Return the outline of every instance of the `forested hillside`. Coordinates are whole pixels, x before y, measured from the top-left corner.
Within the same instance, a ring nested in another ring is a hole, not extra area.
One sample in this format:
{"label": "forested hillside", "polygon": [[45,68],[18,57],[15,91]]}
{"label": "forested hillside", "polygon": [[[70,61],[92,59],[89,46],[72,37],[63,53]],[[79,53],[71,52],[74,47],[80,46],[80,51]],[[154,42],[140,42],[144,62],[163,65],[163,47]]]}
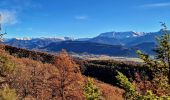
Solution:
{"label": "forested hillside", "polygon": [[[86,98],[90,98],[84,94],[86,93],[87,95],[89,91],[86,92],[84,87],[89,88],[89,87],[98,89],[98,96],[93,96],[96,98],[105,98],[109,100],[112,100],[112,98],[115,98],[115,100],[119,100],[123,99],[122,94],[123,94],[123,90],[119,88],[110,85],[94,79],[89,79],[81,74],[80,70],[80,66],[75,63],[71,57],[64,51],[63,51],[55,57],[54,62],[53,64],[45,64],[40,61],[35,61],[30,58],[18,58],[16,55],[15,57],[10,55],[2,49],[2,45],[0,51],[0,65],[1,63],[0,70],[1,68],[0,77],[0,87],[1,85],[0,92],[0,96],[1,100],[20,100],[18,99],[34,100],[32,99],[39,100],[70,100],[74,99],[75,100],[83,100]],[[86,85],[88,84],[92,84],[90,86]]]}

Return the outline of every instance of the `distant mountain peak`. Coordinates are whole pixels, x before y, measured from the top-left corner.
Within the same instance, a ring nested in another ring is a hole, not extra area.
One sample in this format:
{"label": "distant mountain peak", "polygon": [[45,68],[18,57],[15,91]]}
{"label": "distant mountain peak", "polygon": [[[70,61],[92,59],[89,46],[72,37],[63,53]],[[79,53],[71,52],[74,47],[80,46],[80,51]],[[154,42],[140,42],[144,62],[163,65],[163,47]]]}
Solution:
{"label": "distant mountain peak", "polygon": [[115,34],[115,32],[105,32],[107,33],[102,33],[97,37],[105,37],[114,38]]}
{"label": "distant mountain peak", "polygon": [[134,36],[142,36],[147,34],[144,32],[137,32],[133,31]]}
{"label": "distant mountain peak", "polygon": [[13,39],[20,40],[32,40],[32,38],[28,38],[24,37],[25,38],[15,38]]}
{"label": "distant mountain peak", "polygon": [[11,39],[20,40],[26,41],[33,40],[37,40],[35,39],[42,40],[58,40],[65,41],[70,40],[74,40],[74,38],[68,37],[46,37],[34,38],[24,37],[22,38],[13,38]]}
{"label": "distant mountain peak", "polygon": [[116,32],[115,31],[111,32],[102,33],[97,37],[111,38],[121,39],[128,38],[136,37],[145,35],[145,33],[143,32],[127,31],[128,32]]}

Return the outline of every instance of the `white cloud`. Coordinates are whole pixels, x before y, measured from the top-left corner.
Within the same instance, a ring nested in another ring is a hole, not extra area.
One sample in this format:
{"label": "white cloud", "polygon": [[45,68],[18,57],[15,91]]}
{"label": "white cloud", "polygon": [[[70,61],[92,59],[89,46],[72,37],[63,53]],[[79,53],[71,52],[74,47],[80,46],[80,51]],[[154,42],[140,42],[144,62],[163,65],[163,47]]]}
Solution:
{"label": "white cloud", "polygon": [[75,19],[80,20],[84,20],[88,19],[88,16],[84,15],[79,15],[81,16],[75,16]]}
{"label": "white cloud", "polygon": [[166,7],[170,7],[170,2],[165,2],[163,3],[155,3],[142,5],[139,7],[146,8],[153,8]]}
{"label": "white cloud", "polygon": [[0,0],[0,13],[2,16],[1,23],[7,25],[12,25],[17,23],[19,19],[18,18],[19,14],[23,13],[25,9],[26,10],[31,9],[36,9],[41,8],[41,5],[38,3],[32,0]]}
{"label": "white cloud", "polygon": [[35,1],[37,0],[0,0],[0,8],[3,9],[10,9],[18,11],[21,11],[29,9],[37,9],[42,7],[43,6],[39,3]]}
{"label": "white cloud", "polygon": [[1,23],[4,24],[8,25],[12,25],[17,23],[17,16],[15,11],[4,10],[0,10],[1,18]]}

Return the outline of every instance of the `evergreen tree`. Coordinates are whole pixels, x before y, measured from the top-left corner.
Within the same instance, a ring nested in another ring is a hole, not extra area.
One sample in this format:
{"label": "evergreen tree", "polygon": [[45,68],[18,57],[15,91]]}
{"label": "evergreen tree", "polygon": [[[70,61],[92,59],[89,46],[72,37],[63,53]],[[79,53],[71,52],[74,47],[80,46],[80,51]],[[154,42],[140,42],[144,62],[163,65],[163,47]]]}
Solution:
{"label": "evergreen tree", "polygon": [[117,84],[119,85],[125,90],[125,94],[124,95],[125,99],[132,100],[136,100],[137,94],[135,87],[128,79],[127,77],[120,72],[118,72],[118,75],[116,77],[119,83]]}
{"label": "evergreen tree", "polygon": [[165,23],[160,24],[162,25],[163,29],[161,30],[162,34],[161,36],[156,38],[157,42],[157,45],[154,51],[155,52],[155,56],[153,60],[149,55],[145,54],[140,51],[137,51],[137,54],[141,57],[139,58],[143,59],[147,66],[152,70],[152,75],[153,73],[154,78],[161,77],[169,78],[168,79],[169,85],[170,83],[170,34],[167,29],[167,25],[166,27]]}
{"label": "evergreen tree", "polygon": [[154,94],[153,94],[151,90],[149,90],[143,95],[142,95],[138,92],[133,84],[129,81],[127,77],[120,72],[118,72],[118,75],[116,77],[119,83],[117,84],[119,85],[125,90],[125,94],[124,95],[125,100],[170,100],[170,96],[158,96]]}
{"label": "evergreen tree", "polygon": [[167,27],[164,22],[163,24],[162,22],[163,30],[162,28],[163,35],[161,37],[157,37],[158,44],[156,50],[155,48],[156,56],[155,58],[160,61],[162,62],[160,63],[162,63],[164,68],[166,72],[167,75],[168,73],[168,77],[169,83],[170,85],[170,33],[168,33]]}
{"label": "evergreen tree", "polygon": [[94,81],[90,78],[89,77],[87,83],[84,87],[84,94],[87,100],[99,100],[100,98],[101,92],[100,91],[94,83]]}

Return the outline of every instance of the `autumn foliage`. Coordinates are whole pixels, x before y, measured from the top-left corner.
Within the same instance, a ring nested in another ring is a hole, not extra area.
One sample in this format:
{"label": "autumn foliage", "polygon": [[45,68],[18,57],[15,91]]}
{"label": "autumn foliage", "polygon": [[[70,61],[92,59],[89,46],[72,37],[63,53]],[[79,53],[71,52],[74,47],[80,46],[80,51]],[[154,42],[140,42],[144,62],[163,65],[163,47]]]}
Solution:
{"label": "autumn foliage", "polygon": [[[13,100],[23,99],[21,100],[85,100],[84,90],[83,86],[84,87],[87,81],[87,78],[81,74],[80,69],[80,65],[76,64],[73,58],[68,55],[66,51],[62,51],[58,54],[56,55],[54,60],[54,64],[45,64],[41,62],[32,60],[28,58],[18,58],[10,55],[3,50],[0,49],[0,67],[4,70],[1,70],[0,75],[0,94],[1,92],[0,97],[3,98],[8,98],[4,96],[6,90],[10,96],[10,97],[15,98],[17,98]],[[98,88],[101,92],[102,97],[107,99],[108,100],[112,100],[112,98],[115,98],[115,100],[120,100],[124,98],[122,98],[123,90],[104,83],[96,80],[94,78],[94,83]]]}
{"label": "autumn foliage", "polygon": [[64,100],[69,100],[71,99],[78,100],[82,99],[83,95],[81,91],[82,91],[81,85],[82,79],[81,74],[79,68],[79,67],[67,53],[65,50],[62,50],[56,57],[54,63],[55,67],[58,69],[58,73],[57,74],[52,76],[49,80],[53,81],[52,82],[51,87],[54,92],[52,93],[56,93],[52,96],[55,98],[61,99]]}

